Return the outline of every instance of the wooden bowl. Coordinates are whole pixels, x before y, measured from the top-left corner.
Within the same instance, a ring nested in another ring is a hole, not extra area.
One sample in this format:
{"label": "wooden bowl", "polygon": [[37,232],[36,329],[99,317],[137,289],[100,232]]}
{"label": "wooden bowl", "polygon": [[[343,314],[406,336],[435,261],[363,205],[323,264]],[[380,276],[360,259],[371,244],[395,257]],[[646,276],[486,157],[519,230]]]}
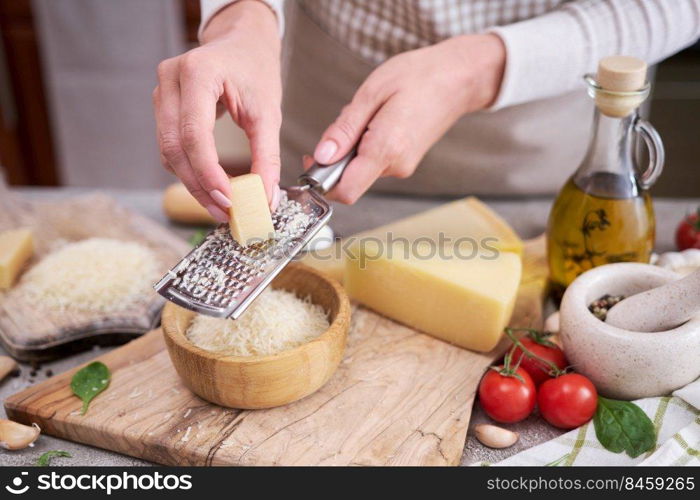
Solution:
{"label": "wooden bowl", "polygon": [[195,314],[170,302],[166,304],[162,316],[162,325],[169,354],[177,372],[187,387],[203,399],[222,406],[244,409],[259,409],[280,406],[300,399],[314,392],[326,383],[335,371],[342,358],[350,321],[350,305],[346,293],[338,283],[315,270],[298,263],[291,263],[272,283],[272,287],[294,292],[300,297],[310,297],[312,302],[322,306],[329,316],[330,327],[316,339],[290,350],[267,356],[228,356],[205,350],[194,345],[186,338],[185,334]]}

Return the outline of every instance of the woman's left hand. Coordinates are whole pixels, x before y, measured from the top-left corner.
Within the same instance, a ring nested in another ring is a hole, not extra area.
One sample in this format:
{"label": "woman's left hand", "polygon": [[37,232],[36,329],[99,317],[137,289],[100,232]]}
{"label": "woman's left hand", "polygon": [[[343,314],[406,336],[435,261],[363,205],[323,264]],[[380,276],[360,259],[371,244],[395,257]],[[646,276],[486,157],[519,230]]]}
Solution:
{"label": "woman's left hand", "polygon": [[392,176],[405,179],[411,175],[424,155],[463,114],[486,108],[495,100],[499,90],[505,64],[505,47],[499,36],[488,34],[458,36],[431,46],[399,54],[375,69],[357,91],[351,103],[344,108],[336,121],[327,128],[315,150],[313,160],[307,156],[304,161],[306,169],[315,161],[321,164],[331,164],[346,155],[362,135],[357,157],[348,166],[339,184],[329,193],[329,197],[343,203],[352,204],[380,177]]}

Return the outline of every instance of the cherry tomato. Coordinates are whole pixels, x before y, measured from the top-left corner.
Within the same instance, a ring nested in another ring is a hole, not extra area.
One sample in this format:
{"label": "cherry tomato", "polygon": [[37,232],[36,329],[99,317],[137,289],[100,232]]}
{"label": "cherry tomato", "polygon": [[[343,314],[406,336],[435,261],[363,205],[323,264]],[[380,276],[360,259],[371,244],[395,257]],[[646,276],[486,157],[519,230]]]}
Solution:
{"label": "cherry tomato", "polygon": [[540,412],[547,422],[562,429],[571,429],[583,425],[592,418],[596,410],[598,397],[596,389],[590,380],[581,374],[570,373],[545,381],[538,390],[538,403]]}
{"label": "cherry tomato", "polygon": [[536,391],[535,386],[531,378],[525,370],[519,368],[511,375],[504,372],[504,367],[499,367],[500,371],[489,369],[482,379],[479,386],[479,398],[482,407],[489,417],[500,423],[514,423],[522,420],[530,415],[534,408],[536,400]]}
{"label": "cherry tomato", "polygon": [[676,231],[676,244],[679,250],[683,250],[691,248],[700,249],[700,209],[699,207],[697,213],[689,215],[681,222]]}
{"label": "cherry tomato", "polygon": [[[520,342],[525,348],[536,356],[552,363],[556,365],[558,369],[563,370],[568,366],[566,358],[560,347],[548,340],[542,336],[538,336],[534,338],[529,335],[521,338]],[[517,361],[521,359],[520,367],[524,369],[531,377],[536,387],[551,378],[550,372],[551,368],[543,361],[523,355],[522,350],[517,346],[513,354],[513,359]]]}

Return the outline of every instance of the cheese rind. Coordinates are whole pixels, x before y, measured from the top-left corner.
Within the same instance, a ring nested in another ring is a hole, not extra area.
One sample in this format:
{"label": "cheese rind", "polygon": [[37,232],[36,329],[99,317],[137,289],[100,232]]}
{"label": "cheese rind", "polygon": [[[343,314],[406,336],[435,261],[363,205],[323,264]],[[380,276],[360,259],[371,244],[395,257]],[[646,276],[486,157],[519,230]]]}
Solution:
{"label": "cheese rind", "polygon": [[[390,236],[395,239],[404,237],[411,243],[417,240],[426,238],[437,243],[441,236],[447,245],[453,244],[458,240],[468,238],[481,250],[497,249],[502,252],[510,252],[523,255],[523,242],[506,222],[486,205],[474,197],[467,197],[434,208],[427,211],[351,236],[356,239],[372,237],[386,241]],[[344,269],[344,261],[343,252],[340,248],[341,243],[337,243],[331,248],[308,253],[301,258],[301,262],[328,274],[337,279],[342,280]],[[463,240],[463,245],[472,243]]]}
{"label": "cheese rind", "polygon": [[231,178],[230,183],[231,190],[230,227],[231,235],[239,244],[246,246],[250,244],[267,240],[274,236],[274,228],[262,179],[259,175],[251,173]]}
{"label": "cheese rind", "polygon": [[392,247],[391,255],[383,245],[369,242],[354,247],[355,257],[346,259],[344,282],[346,290],[351,297],[368,307],[390,318],[458,346],[479,351],[489,351],[496,346],[512,314],[521,275],[521,259],[519,255],[502,251],[494,259],[492,254],[483,254],[471,259],[460,258],[447,252],[430,258],[420,257],[430,254],[422,251],[404,253],[404,246]]}
{"label": "cheese rind", "polygon": [[33,238],[31,230],[27,229],[16,229],[7,231],[0,233],[0,289],[9,289],[15,283],[16,279],[25,263],[32,257],[34,250]]}

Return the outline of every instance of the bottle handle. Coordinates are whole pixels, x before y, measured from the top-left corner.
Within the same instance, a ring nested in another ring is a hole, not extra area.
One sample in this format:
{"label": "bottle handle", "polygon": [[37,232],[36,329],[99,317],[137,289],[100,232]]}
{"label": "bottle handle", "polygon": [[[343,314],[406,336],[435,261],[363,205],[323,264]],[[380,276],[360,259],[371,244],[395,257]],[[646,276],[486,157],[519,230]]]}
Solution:
{"label": "bottle handle", "polygon": [[662,172],[665,158],[665,153],[663,144],[659,134],[653,126],[647,121],[642,118],[637,117],[634,124],[634,131],[642,137],[647,148],[649,157],[649,163],[646,169],[641,175],[640,184],[643,189],[648,189],[655,183]]}

